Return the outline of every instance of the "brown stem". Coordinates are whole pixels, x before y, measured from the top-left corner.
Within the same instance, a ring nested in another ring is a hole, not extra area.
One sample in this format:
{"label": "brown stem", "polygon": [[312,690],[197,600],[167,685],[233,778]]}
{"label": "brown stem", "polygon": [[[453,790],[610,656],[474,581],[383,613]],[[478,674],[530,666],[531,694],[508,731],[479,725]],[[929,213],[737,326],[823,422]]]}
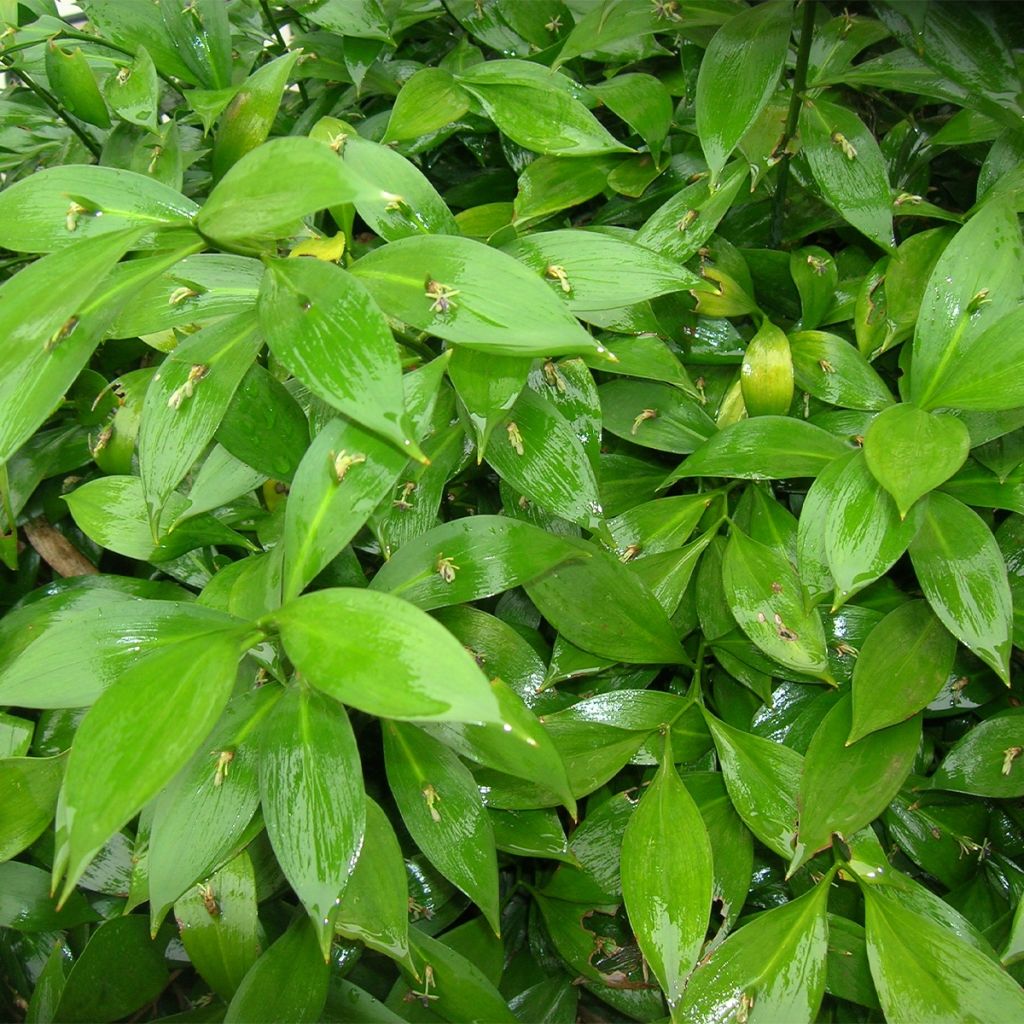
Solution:
{"label": "brown stem", "polygon": [[38,518],[25,524],[23,528],[27,540],[43,560],[60,576],[67,577],[98,574],[98,570],[81,552],[76,549],[66,537],[42,518]]}

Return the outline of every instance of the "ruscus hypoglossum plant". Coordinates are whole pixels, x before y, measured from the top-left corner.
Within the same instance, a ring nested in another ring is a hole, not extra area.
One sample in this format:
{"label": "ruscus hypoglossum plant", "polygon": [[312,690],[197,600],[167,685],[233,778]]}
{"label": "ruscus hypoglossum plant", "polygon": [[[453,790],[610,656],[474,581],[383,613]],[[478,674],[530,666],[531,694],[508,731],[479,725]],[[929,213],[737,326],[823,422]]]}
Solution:
{"label": "ruscus hypoglossum plant", "polygon": [[1024,1019],[1024,358],[1024,18],[1012,3],[640,0],[0,0],[0,1016],[9,1021],[448,1022],[998,1022]]}

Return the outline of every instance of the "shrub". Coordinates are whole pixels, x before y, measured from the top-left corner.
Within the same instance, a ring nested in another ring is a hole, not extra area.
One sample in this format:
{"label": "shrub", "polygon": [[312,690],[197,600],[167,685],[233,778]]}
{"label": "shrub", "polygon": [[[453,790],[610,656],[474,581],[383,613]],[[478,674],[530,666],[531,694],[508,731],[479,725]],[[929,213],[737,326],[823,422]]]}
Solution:
{"label": "shrub", "polygon": [[81,0],[86,22],[61,21],[51,0],[0,0],[7,83],[1,100],[0,475],[5,616],[0,623],[0,989],[8,1020],[431,1021],[986,1021],[1024,1019],[1024,727],[1019,670],[1024,580],[1024,262],[1018,214],[1024,192],[1020,42],[1011,6],[714,0]]}

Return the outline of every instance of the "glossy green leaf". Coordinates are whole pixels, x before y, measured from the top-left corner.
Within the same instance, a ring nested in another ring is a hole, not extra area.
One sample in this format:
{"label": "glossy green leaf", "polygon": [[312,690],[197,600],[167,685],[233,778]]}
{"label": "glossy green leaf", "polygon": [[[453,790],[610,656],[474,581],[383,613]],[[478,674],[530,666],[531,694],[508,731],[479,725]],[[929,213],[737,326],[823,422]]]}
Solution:
{"label": "glossy green leaf", "polygon": [[869,634],[858,655],[853,674],[853,705],[850,741],[854,742],[869,733],[903,721],[928,705],[942,688],[952,669],[956,648],[955,638],[946,630],[924,601],[912,601],[895,608]]}
{"label": "glossy green leaf", "polygon": [[829,506],[826,513],[824,528],[825,550],[830,574],[835,584],[834,610],[881,576],[902,556],[918,529],[920,517],[916,510],[901,518],[896,505],[869,470],[867,461],[861,453],[857,453],[845,464],[828,489]]}
{"label": "glossy green leaf", "polygon": [[705,718],[716,745],[724,779],[731,801],[744,822],[759,840],[783,858],[791,857],[795,838],[798,812],[798,797],[803,766],[803,756],[785,745],[734,728],[708,714]]}
{"label": "glossy green leaf", "polygon": [[542,156],[528,164],[518,177],[518,191],[514,205],[515,222],[531,222],[551,214],[584,202],[601,192],[605,187],[609,173],[617,164],[617,158],[613,156],[574,157]]}
{"label": "glossy green leaf", "polygon": [[413,605],[389,594],[373,591],[339,588],[310,593],[291,601],[268,619],[280,632],[286,652],[302,676],[326,694],[363,711],[383,717],[417,720],[501,721],[499,709],[484,676],[471,657],[443,627]]}
{"label": "glossy green leaf", "polygon": [[282,98],[282,94],[299,54],[292,51],[265,64],[245,80],[223,113],[213,140],[212,171],[215,180],[220,179],[242,157],[265,141],[270,132]]}
{"label": "glossy green leaf", "polygon": [[640,73],[618,74],[605,82],[590,86],[590,93],[630,126],[647,144],[654,159],[659,159],[662,146],[671,127],[673,112],[672,100],[665,86],[653,76]]}
{"label": "glossy green leaf", "polygon": [[472,516],[440,525],[403,546],[378,572],[371,583],[371,589],[389,592],[426,610],[485,598],[528,582],[567,559],[580,557],[579,550],[560,538],[549,535],[525,522],[501,516]]}
{"label": "glossy green leaf", "polygon": [[[265,686],[242,694],[230,701],[212,733],[154,802],[147,859],[148,887],[152,925],[154,932],[173,903],[192,886],[197,885],[234,856],[250,835],[259,802],[259,728],[284,692],[278,687]],[[261,830],[263,824],[256,818],[255,829]]]}
{"label": "glossy green leaf", "polygon": [[0,798],[5,809],[3,821],[0,825],[0,862],[8,860],[32,844],[50,823],[54,814],[64,771],[64,757],[42,758],[21,756],[0,758]]}
{"label": "glossy green leaf", "polygon": [[710,171],[713,186],[731,153],[752,125],[777,88],[788,50],[791,19],[791,5],[787,2],[777,2],[746,9],[727,22],[714,36],[701,63],[696,86],[697,131]]}
{"label": "glossy green leaf", "polygon": [[723,581],[729,606],[738,624],[754,643],[771,658],[791,669],[831,681],[826,653],[823,628],[816,613],[806,611],[802,585],[791,563],[775,550],[733,529],[723,562]]}
{"label": "glossy green leaf", "polygon": [[885,160],[874,136],[855,113],[848,108],[819,98],[805,102],[800,113],[800,129],[803,151],[822,196],[851,225],[882,248],[894,247],[891,194]]}
{"label": "glossy green leaf", "polygon": [[1021,713],[1019,708],[1012,708],[986,719],[959,739],[948,752],[932,778],[932,784],[935,788],[1004,799],[1019,797],[1024,791],[1024,750],[1021,746]]}
{"label": "glossy green leaf", "polygon": [[219,716],[234,685],[238,655],[253,631],[243,623],[237,629],[185,640],[157,650],[125,671],[94,705],[78,729],[69,759],[64,789],[69,825],[69,856],[63,899],[68,895],[100,847],[169,782],[206,737]]}
{"label": "glossy green leaf", "polygon": [[805,421],[786,417],[762,416],[737,422],[712,435],[665,480],[664,487],[681,478],[699,476],[721,476],[757,480],[814,477],[835,459],[849,451],[848,447],[835,436]]}
{"label": "glossy green leaf", "polygon": [[228,1006],[224,1021],[233,1024],[270,1024],[284,1017],[299,1024],[312,1024],[320,1019],[327,996],[330,968],[321,955],[316,933],[305,914],[296,916],[288,928],[250,968]]}
{"label": "glossy green leaf", "polygon": [[614,139],[600,123],[572,94],[572,83],[561,74],[524,61],[494,60],[477,65],[455,76],[457,84],[477,100],[485,113],[502,133],[523,147],[539,153],[583,156],[625,151],[630,149]]}
{"label": "glossy green leaf", "polygon": [[141,477],[152,521],[157,524],[167,500],[211,440],[237,387],[262,346],[253,316],[244,314],[218,321],[179,344],[161,365],[147,390],[137,445]]}
{"label": "glossy green leaf", "polygon": [[103,95],[111,110],[123,120],[152,130],[156,130],[159,101],[159,81],[153,60],[144,46],[139,46],[135,53],[134,60],[106,78],[103,84]]}
{"label": "glossy green leaf", "polygon": [[986,1020],[1024,1012],[1024,996],[1019,985],[992,960],[934,921],[884,896],[872,886],[861,884],[864,899],[868,957],[881,1004],[888,1021],[924,1020],[953,1023],[968,1020]]}
{"label": "glossy green leaf", "polygon": [[49,873],[31,864],[12,860],[0,864],[0,925],[6,929],[29,932],[71,928],[84,923],[98,920],[99,916],[80,891],[73,891],[57,910],[57,901],[51,890]]}
{"label": "glossy green leaf", "polygon": [[[364,182],[351,171],[329,145],[307,138],[289,137],[270,140],[239,159],[216,185],[196,218],[196,228],[223,248],[247,251],[263,251],[276,238],[293,234],[299,226],[301,218],[326,207],[351,202],[361,197],[373,198],[380,195],[380,190]],[[296,180],[302,180],[302,190],[293,187]]]}
{"label": "glossy green leaf", "polygon": [[683,454],[693,452],[714,435],[714,423],[696,399],[674,387],[664,384],[645,381],[615,380],[599,387],[605,429],[627,441],[657,450]]}
{"label": "glossy green leaf", "polygon": [[90,165],[70,165],[50,168],[28,177],[5,189],[0,197],[0,245],[16,251],[48,253],[64,248],[81,239],[135,229],[139,232],[129,243],[132,247],[149,232],[161,229],[188,227],[198,208],[193,202],[174,190],[144,175],[116,168]]}
{"label": "glossy green leaf", "polygon": [[701,280],[685,268],[649,249],[605,234],[568,229],[527,234],[503,248],[531,270],[565,301],[573,312],[605,308],[613,294],[617,306],[629,305],[663,294],[702,286]]}
{"label": "glossy green leaf", "polygon": [[688,984],[678,1014],[680,1020],[723,1020],[751,1011],[764,1018],[809,1023],[815,1020],[824,993],[829,933],[827,914],[829,883],[827,878],[802,896],[760,915],[732,934],[701,963]]}
{"label": "glossy green leaf", "polygon": [[383,725],[385,764],[389,783],[403,820],[416,843],[440,872],[474,901],[484,914],[494,932],[499,933],[498,875],[493,831],[477,786],[469,771],[450,750],[415,727],[398,722],[388,722]]}
{"label": "glossy green leaf", "polygon": [[196,969],[221,998],[230,1000],[261,952],[254,873],[250,856],[243,851],[199,886],[189,891],[174,904],[182,943]]}
{"label": "glossy green leaf", "polygon": [[881,485],[894,497],[901,518],[905,518],[912,505],[922,496],[941,484],[956,472],[967,458],[970,443],[967,429],[961,421],[952,416],[939,416],[925,412],[911,405],[901,403],[885,410],[873,420],[864,438],[864,452],[868,468]]}
{"label": "glossy green leaf", "polygon": [[412,139],[432,133],[458,120],[469,109],[469,98],[447,70],[440,68],[423,67],[404,82],[393,107],[383,141],[388,142]]}
{"label": "glossy green leaf", "polygon": [[[978,341],[993,325],[1015,310],[1024,291],[1024,249],[1017,217],[1010,204],[1004,201],[994,201],[984,205],[956,234],[934,266],[922,299],[913,345],[913,370],[910,383],[910,398],[923,409],[933,408],[940,389],[956,386],[950,374],[963,353],[971,352]],[[981,373],[988,367],[972,358],[970,363]],[[979,260],[978,253],[989,253],[989,258]],[[998,353],[1003,358],[1014,351],[1012,345],[1006,353]]]}
{"label": "glossy green leaf", "polygon": [[936,492],[929,496],[919,531],[910,545],[910,556],[921,587],[933,610],[949,631],[990,666],[1008,684],[1012,621],[1012,606],[1005,566],[991,532],[978,515],[951,496]]}
{"label": "glossy green leaf", "polygon": [[[672,384],[692,396],[699,399],[699,395],[686,370],[664,341],[654,336],[641,335],[636,337],[608,340],[605,345],[616,358],[615,372],[619,375]],[[584,361],[593,369],[605,369],[605,362],[590,355],[584,355]]]}
{"label": "glossy green leaf", "polygon": [[102,1022],[120,1020],[159,996],[170,979],[160,942],[149,940],[146,918],[133,915],[107,920],[96,929],[68,974],[55,1015],[56,1020],[72,1022]]}
{"label": "glossy green leaf", "polygon": [[823,331],[806,330],[790,335],[790,346],[797,387],[830,404],[851,409],[880,410],[892,404],[893,399],[883,380],[851,344],[836,335]]}
{"label": "glossy green leaf", "polygon": [[588,335],[545,282],[513,258],[472,239],[424,236],[400,239],[366,254],[351,267],[354,274],[364,283],[379,306],[388,315],[453,343],[513,357],[601,351],[601,346]]}
{"label": "glossy green leaf", "polygon": [[[902,786],[913,765],[921,739],[922,724],[919,716],[870,734],[847,746],[852,724],[852,701],[845,695],[827,714],[815,732],[806,753],[799,797],[800,819],[797,840],[789,871],[790,875],[817,852],[828,847],[834,833],[845,839],[872,821],[882,812]],[[885,772],[879,772],[879,765],[885,765]]]}
{"label": "glossy green leaf", "polygon": [[640,948],[660,984],[673,1015],[678,1012],[686,980],[697,961],[706,935],[712,895],[712,849],[698,808],[680,780],[672,761],[668,742],[662,764],[627,825],[623,839],[621,862],[623,899]]}
{"label": "glossy green leaf", "polygon": [[464,407],[475,436],[478,462],[484,458],[489,440],[495,428],[504,421],[526,384],[533,360],[528,358],[490,354],[459,346],[454,349],[449,364],[449,376]]}
{"label": "glossy green leaf", "polygon": [[366,797],[365,830],[358,858],[349,876],[334,922],[335,929],[347,938],[365,943],[368,947],[400,961],[409,961],[409,899],[401,848],[387,816],[373,800]]}
{"label": "glossy green leaf", "polygon": [[553,626],[576,645],[597,655],[630,663],[679,663],[685,660],[674,629],[654,595],[629,568],[611,554],[585,542],[576,542],[581,554],[591,556],[565,563],[527,584],[526,589],[534,603]]}
{"label": "glossy green leaf", "polygon": [[782,330],[765,317],[754,336],[748,343],[741,369],[740,383],[743,402],[749,416],[774,415],[783,416],[787,414],[792,403],[794,390],[794,367],[788,339]]}
{"label": "glossy green leaf", "polygon": [[317,395],[365,427],[380,433],[415,457],[419,452],[405,416],[400,367],[393,337],[385,319],[359,281],[336,266],[318,259],[271,260],[262,283],[258,307],[260,326],[274,355]]}
{"label": "glossy green leaf", "polygon": [[323,956],[328,959],[340,897],[361,848],[365,823],[365,802],[359,753],[345,709],[333,698],[305,687],[296,687],[287,692],[264,724],[261,737],[259,767],[261,800],[267,832],[282,870],[306,909],[317,934]]}
{"label": "glossy green leaf", "polygon": [[595,528],[602,514],[597,483],[593,468],[578,434],[552,401],[527,387],[517,399],[503,425],[497,428],[487,450],[487,461],[504,481],[547,511],[587,528]]}

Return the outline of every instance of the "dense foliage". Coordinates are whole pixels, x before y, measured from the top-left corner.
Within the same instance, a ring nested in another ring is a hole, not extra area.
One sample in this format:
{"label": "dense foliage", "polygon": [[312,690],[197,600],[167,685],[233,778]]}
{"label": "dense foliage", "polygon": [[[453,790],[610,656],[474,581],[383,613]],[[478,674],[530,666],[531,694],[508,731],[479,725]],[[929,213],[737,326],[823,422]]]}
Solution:
{"label": "dense foliage", "polygon": [[52,0],[0,0],[0,248],[0,977],[0,1009],[9,1020],[446,1021],[1004,1021],[1024,1019],[1024,726],[1020,645],[1024,644],[1024,96],[1015,5],[660,0],[81,0],[85,20],[61,21]]}

